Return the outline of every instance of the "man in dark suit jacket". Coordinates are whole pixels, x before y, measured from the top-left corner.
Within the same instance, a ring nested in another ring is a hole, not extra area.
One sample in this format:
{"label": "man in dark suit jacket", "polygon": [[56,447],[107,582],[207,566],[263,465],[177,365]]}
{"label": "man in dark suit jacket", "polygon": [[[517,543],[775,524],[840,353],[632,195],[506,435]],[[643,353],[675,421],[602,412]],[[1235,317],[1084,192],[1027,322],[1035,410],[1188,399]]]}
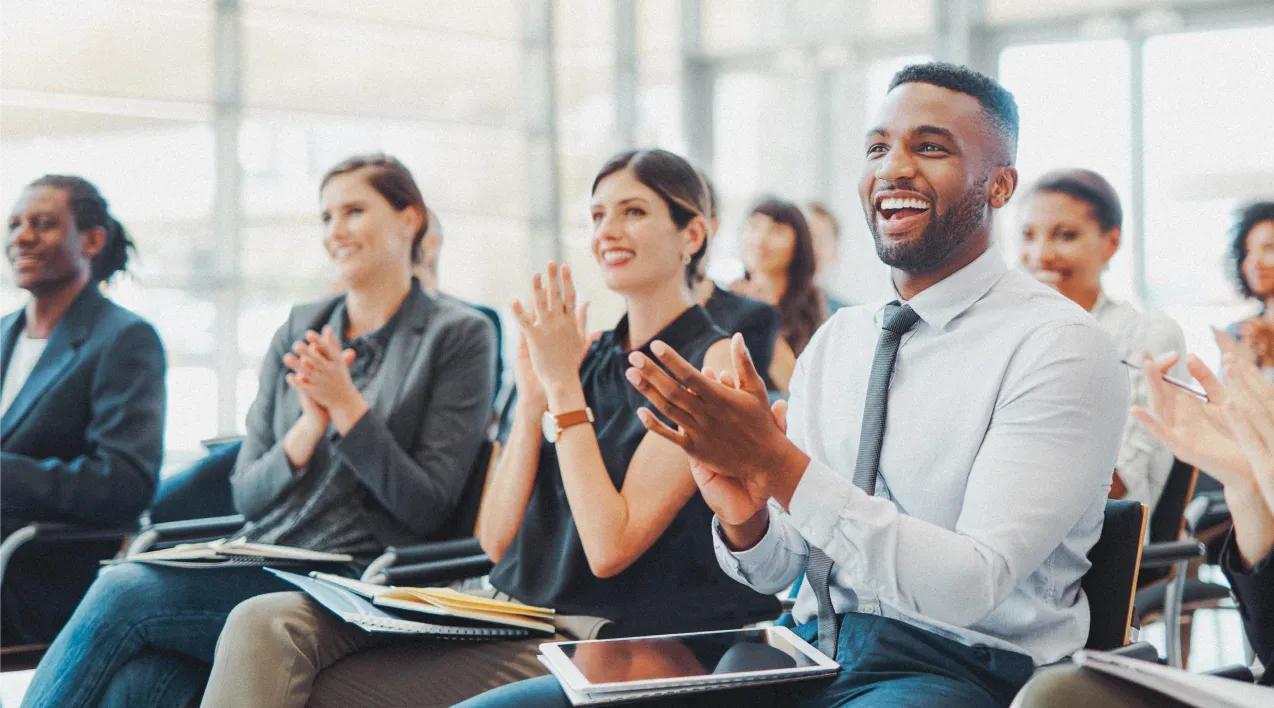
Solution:
{"label": "man in dark suit jacket", "polygon": [[[61,521],[113,527],[134,523],[152,499],[162,458],[165,408],[165,356],[159,337],[149,323],[102,296],[97,285],[124,267],[127,236],[102,205],[100,222],[73,210],[69,193],[80,190],[78,208],[97,191],[77,177],[45,184],[38,182],[26,191],[16,207],[6,251],[19,284],[34,296],[25,308],[0,319],[0,379],[4,405],[0,428],[0,483],[4,538],[32,521]],[[18,550],[3,577],[3,644],[8,645],[50,642],[94,578],[101,559],[112,557],[119,544],[90,543],[48,547],[35,543]],[[117,257],[105,267],[99,254]]]}

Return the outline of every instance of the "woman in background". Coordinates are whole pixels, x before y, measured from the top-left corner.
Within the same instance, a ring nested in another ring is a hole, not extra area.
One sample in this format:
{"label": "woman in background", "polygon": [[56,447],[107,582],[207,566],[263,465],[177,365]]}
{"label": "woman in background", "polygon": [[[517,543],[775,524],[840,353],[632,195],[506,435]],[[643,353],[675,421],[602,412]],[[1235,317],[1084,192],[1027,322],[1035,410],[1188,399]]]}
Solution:
{"label": "woman in background", "polygon": [[796,360],[818,328],[827,317],[826,300],[815,282],[816,268],[813,241],[808,223],[797,205],[774,197],[767,197],[752,208],[742,239],[745,277],[732,285],[731,290],[777,307],[782,315],[782,327],[770,371],[773,382],[781,391],[786,392]]}
{"label": "woman in background", "polygon": [[[1160,313],[1140,311],[1132,305],[1111,299],[1102,288],[1102,274],[1121,242],[1122,208],[1115,190],[1101,175],[1085,169],[1065,169],[1047,173],[1027,192],[1021,212],[1022,230],[1021,263],[1037,278],[1088,311],[1116,341],[1120,356],[1136,363],[1145,351],[1155,355],[1177,353],[1180,361],[1173,374],[1184,377],[1184,335],[1175,321]],[[1137,500],[1153,510],[1166,483],[1174,455],[1136,419],[1128,417],[1109,496]],[[1143,376],[1133,373],[1131,398],[1134,405],[1147,406],[1147,390]]]}
{"label": "woman in background", "polygon": [[1261,302],[1261,310],[1256,315],[1232,324],[1222,333],[1217,334],[1218,343],[1225,352],[1232,353],[1257,365],[1267,379],[1274,381],[1274,202],[1255,202],[1241,209],[1234,227],[1230,248],[1230,257],[1235,283],[1243,297]]}
{"label": "woman in background", "polygon": [[[782,319],[777,308],[749,297],[743,296],[722,288],[706,276],[706,257],[699,260],[692,278],[692,285],[697,300],[716,324],[728,333],[741,333],[757,369],[761,374],[768,390],[772,393],[778,392],[769,374]],[[700,173],[707,191],[709,203],[709,243],[717,235],[719,228],[719,207],[714,185],[706,175]]]}

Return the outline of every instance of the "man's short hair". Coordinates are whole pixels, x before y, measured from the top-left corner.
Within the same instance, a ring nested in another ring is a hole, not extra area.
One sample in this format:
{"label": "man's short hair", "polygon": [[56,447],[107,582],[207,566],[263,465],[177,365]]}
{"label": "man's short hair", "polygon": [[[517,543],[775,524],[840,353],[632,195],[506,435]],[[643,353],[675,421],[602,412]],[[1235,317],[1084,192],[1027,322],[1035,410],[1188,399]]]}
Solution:
{"label": "man's short hair", "polygon": [[889,92],[905,83],[922,83],[936,86],[973,97],[978,101],[995,132],[1002,142],[1009,165],[1015,161],[1019,130],[1019,116],[1017,104],[1012,94],[992,78],[965,66],[944,62],[932,62],[909,65],[896,73],[890,83]]}

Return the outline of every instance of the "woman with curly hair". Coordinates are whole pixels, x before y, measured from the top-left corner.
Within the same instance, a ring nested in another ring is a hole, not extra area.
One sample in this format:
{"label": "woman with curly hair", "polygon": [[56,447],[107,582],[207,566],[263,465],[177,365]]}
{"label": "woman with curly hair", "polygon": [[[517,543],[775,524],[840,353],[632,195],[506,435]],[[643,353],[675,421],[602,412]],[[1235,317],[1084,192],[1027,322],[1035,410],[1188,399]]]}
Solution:
{"label": "woman with curly hair", "polygon": [[1266,378],[1274,382],[1274,202],[1265,201],[1252,203],[1240,209],[1233,229],[1229,255],[1234,279],[1241,295],[1246,298],[1259,300],[1262,304],[1262,310],[1252,317],[1233,323],[1223,333],[1217,332],[1217,340],[1223,351],[1234,353],[1259,365]]}

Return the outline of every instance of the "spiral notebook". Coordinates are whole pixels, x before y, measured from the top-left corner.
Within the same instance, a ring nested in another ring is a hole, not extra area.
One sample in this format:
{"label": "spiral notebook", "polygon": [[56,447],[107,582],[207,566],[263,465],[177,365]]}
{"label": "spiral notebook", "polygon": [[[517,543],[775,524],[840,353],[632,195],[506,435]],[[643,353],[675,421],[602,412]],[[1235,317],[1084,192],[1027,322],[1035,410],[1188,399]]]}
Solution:
{"label": "spiral notebook", "polygon": [[267,567],[265,570],[296,586],[308,594],[316,601],[345,621],[369,632],[389,634],[418,635],[450,639],[470,639],[474,640],[524,638],[533,634],[528,629],[513,627],[491,627],[429,623],[404,619],[388,612],[355,593],[337,585],[301,575]]}

